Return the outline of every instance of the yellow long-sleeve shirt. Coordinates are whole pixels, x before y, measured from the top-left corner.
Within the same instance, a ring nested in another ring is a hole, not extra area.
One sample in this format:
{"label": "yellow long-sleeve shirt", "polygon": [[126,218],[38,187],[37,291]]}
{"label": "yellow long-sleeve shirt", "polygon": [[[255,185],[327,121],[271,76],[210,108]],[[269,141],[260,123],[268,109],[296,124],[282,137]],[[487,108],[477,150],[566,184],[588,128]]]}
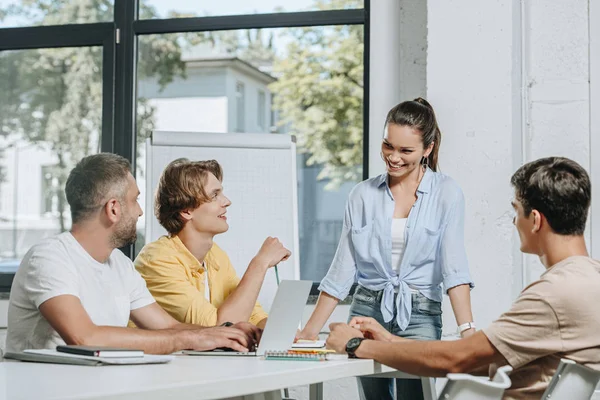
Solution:
{"label": "yellow long-sleeve shirt", "polygon": [[[145,280],[148,288],[159,305],[178,321],[206,326],[214,326],[217,322],[217,310],[237,287],[240,281],[226,253],[215,244],[207,254],[205,260],[206,272],[200,263],[185,246],[177,236],[170,237],[164,236],[154,242],[150,243],[144,247],[134,261],[135,267]],[[255,325],[268,316],[257,301],[252,313],[249,322]],[[208,273],[208,283],[210,295],[210,302],[205,297],[205,273]]]}

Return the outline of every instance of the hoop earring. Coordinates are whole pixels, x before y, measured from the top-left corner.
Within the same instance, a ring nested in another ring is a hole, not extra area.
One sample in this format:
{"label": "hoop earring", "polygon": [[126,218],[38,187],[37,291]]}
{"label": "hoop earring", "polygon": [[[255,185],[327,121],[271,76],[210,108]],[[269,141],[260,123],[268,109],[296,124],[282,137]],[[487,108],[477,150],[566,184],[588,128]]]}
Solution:
{"label": "hoop earring", "polygon": [[428,167],[428,157],[423,157],[422,162],[421,160],[421,165],[426,166],[424,167]]}

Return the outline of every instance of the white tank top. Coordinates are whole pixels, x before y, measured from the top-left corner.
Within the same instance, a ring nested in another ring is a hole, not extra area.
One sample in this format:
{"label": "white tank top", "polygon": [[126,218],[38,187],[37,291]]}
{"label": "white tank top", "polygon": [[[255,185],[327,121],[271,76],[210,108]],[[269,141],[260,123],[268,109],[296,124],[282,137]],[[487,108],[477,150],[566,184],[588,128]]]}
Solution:
{"label": "white tank top", "polygon": [[405,231],[407,220],[407,218],[394,218],[392,221],[392,230],[391,234],[392,242],[392,253],[391,260],[392,268],[399,276],[400,272],[400,266],[405,249],[406,245]]}

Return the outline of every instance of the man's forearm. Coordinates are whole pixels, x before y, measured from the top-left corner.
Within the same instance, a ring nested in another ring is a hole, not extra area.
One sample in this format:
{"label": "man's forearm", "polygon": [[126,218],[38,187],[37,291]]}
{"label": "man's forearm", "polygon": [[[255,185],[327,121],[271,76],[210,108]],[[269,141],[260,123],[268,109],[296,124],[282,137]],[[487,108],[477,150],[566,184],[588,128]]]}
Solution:
{"label": "man's forearm", "polygon": [[189,348],[191,341],[187,339],[194,333],[188,331],[193,328],[177,329],[153,330],[105,326],[96,326],[90,333],[76,342],[66,344],[77,344],[93,346],[101,346],[127,348],[143,350],[146,354],[169,354],[179,350]]}
{"label": "man's forearm", "polygon": [[366,340],[357,348],[356,355],[360,358],[370,358],[404,372],[421,376],[442,377],[451,372],[469,372],[503,359],[503,358],[489,342],[482,332],[478,332],[469,338],[456,341],[419,341],[409,340],[391,343]]}
{"label": "man's forearm", "polygon": [[227,298],[217,311],[217,325],[226,322],[247,322],[252,314],[255,305],[266,274],[268,266],[260,261],[253,259],[237,287]]}
{"label": "man's forearm", "polygon": [[371,340],[364,340],[355,353],[357,357],[364,358],[373,359],[381,363],[407,373],[422,376],[443,377],[451,370],[449,362],[439,353],[432,354],[432,350],[429,345],[430,342],[409,341],[403,342],[382,342]]}

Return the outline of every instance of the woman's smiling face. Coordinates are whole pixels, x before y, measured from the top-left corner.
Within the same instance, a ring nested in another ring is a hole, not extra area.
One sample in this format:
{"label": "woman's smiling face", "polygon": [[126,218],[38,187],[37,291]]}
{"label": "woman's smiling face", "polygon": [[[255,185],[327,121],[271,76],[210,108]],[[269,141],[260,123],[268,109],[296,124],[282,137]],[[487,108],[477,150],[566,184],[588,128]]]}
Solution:
{"label": "woman's smiling face", "polygon": [[407,175],[413,171],[419,166],[423,157],[427,157],[433,148],[433,143],[425,150],[423,144],[422,133],[416,129],[406,126],[402,126],[394,124],[388,124],[386,132],[382,142],[382,148],[381,152],[385,163],[388,174],[393,177],[401,177]]}

